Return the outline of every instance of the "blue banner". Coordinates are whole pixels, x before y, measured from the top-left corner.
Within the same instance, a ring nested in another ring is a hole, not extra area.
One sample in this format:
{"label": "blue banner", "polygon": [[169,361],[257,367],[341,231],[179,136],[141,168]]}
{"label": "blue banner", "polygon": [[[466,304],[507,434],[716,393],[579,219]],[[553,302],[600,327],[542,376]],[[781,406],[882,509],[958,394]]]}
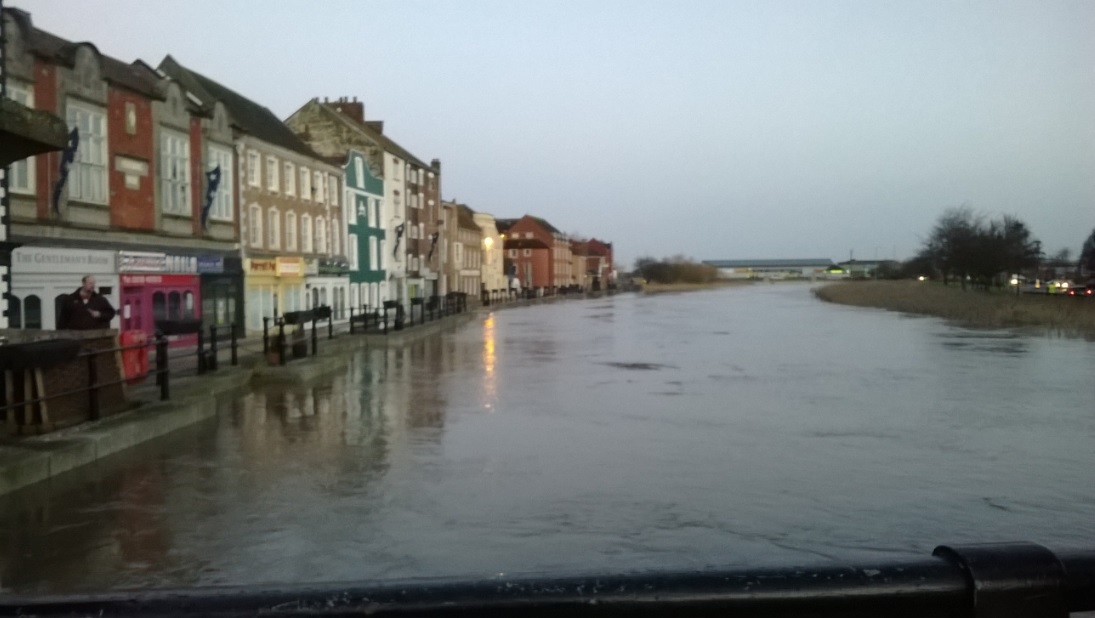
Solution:
{"label": "blue banner", "polygon": [[77,128],[73,128],[69,134],[67,142],[62,154],[58,179],[54,187],[52,198],[53,211],[60,216],[60,198],[69,173],[70,168],[75,159],[79,143],[79,133]]}
{"label": "blue banner", "polygon": [[207,185],[204,203],[201,212],[201,225],[203,229],[207,229],[207,223],[209,214],[218,189],[221,178],[221,169],[219,163],[215,168],[206,173]]}

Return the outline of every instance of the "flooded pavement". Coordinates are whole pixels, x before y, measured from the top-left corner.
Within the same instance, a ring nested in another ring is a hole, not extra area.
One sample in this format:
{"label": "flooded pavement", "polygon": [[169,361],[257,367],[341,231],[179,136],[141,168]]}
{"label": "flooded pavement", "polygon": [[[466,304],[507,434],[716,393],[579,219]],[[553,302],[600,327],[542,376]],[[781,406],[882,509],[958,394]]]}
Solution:
{"label": "flooded pavement", "polygon": [[1090,546],[1095,534],[1095,344],[1077,340],[951,327],[940,320],[820,303],[804,285],[784,284],[646,297],[628,295],[495,312],[462,329],[399,349],[358,352],[348,370],[307,388],[269,389],[227,403],[217,419],[0,500],[0,591],[54,592],[159,586],[365,580],[423,576],[616,571],[786,564],[875,557],[878,552],[925,555],[938,543],[1029,539],[1056,548]]}

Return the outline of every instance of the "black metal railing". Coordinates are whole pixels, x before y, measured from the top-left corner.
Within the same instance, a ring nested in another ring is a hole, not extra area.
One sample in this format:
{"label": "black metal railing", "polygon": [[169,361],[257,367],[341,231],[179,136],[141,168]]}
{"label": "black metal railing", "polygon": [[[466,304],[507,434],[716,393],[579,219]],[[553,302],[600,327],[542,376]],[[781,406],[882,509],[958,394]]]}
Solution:
{"label": "black metal railing", "polygon": [[879,616],[896,617],[1056,618],[1095,608],[1095,551],[1054,552],[1030,542],[938,547],[930,557],[810,567],[598,575],[563,577],[501,577],[475,581],[419,580],[374,583],[206,588],[113,592],[90,595],[0,597],[0,616],[264,616],[488,616],[492,617],[603,616],[749,616],[770,618]]}
{"label": "black metal railing", "polygon": [[[19,368],[25,372],[22,379],[33,382],[24,386],[22,399],[15,397],[13,393],[7,393],[4,398],[5,405],[0,406],[0,419],[7,419],[9,425],[22,426],[49,425],[50,421],[35,418],[48,402],[77,395],[86,395],[86,420],[98,420],[102,415],[102,394],[105,389],[124,384],[131,384],[150,375],[155,377],[161,401],[169,399],[170,391],[170,378],[168,368],[168,339],[162,335],[142,343],[98,348],[84,348],[73,354],[61,352],[57,349],[47,352],[39,359],[33,358],[34,353],[24,360]],[[119,379],[101,379],[99,358],[106,355],[113,356],[130,353],[147,354],[154,351],[155,367],[140,375],[126,375],[127,364],[116,365]],[[39,373],[55,365],[86,363],[86,377],[78,387],[66,382],[64,390],[41,392],[54,384],[47,385]],[[26,346],[41,348],[51,347],[56,348],[65,344],[79,348],[79,343],[74,340],[52,340]],[[18,422],[18,413],[24,414],[23,422]]]}

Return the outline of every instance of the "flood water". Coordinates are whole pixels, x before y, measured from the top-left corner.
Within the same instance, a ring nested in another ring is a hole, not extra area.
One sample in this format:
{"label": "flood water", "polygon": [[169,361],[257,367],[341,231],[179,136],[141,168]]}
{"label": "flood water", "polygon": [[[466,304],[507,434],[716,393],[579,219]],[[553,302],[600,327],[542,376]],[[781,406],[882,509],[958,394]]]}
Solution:
{"label": "flood water", "polygon": [[347,370],[308,387],[270,389],[227,402],[218,418],[28,490],[0,498],[0,591],[57,592],[135,587],[366,580],[425,576],[568,573],[815,563],[902,554],[925,556],[939,543],[1030,540],[1056,548],[1090,546],[1095,530],[1095,344],[1075,339],[958,328],[936,319],[825,304],[812,298],[808,285],[778,284],[677,295],[612,297],[498,311],[455,331],[397,350],[370,349],[357,354]]}

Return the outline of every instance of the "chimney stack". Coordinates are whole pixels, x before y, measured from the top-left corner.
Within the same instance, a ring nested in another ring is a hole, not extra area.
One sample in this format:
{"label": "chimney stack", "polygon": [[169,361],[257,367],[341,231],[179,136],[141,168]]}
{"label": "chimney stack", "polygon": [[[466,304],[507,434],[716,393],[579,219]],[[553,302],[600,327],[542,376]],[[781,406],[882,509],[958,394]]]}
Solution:
{"label": "chimney stack", "polygon": [[355,101],[350,101],[348,97],[342,97],[334,106],[336,110],[350,118],[360,123],[364,123],[364,107],[363,103]]}

